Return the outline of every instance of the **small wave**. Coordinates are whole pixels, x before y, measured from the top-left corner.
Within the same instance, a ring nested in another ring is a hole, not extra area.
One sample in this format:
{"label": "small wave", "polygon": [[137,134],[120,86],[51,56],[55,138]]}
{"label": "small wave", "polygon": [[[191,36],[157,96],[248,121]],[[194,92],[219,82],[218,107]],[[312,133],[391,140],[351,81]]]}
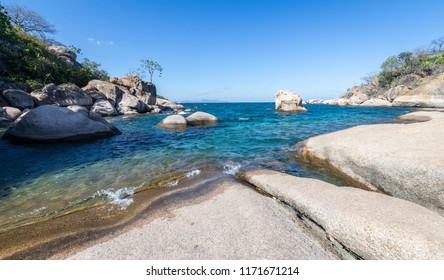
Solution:
{"label": "small wave", "polygon": [[129,196],[134,194],[134,191],[135,187],[130,187],[132,188],[124,188],[114,191],[110,189],[104,190],[99,190],[97,193],[98,196],[106,196],[107,198],[110,202],[119,206],[121,210],[124,210],[134,202],[135,201],[131,198],[126,198]]}
{"label": "small wave", "polygon": [[187,178],[189,178],[196,175],[200,174],[202,172],[198,169],[196,170],[194,170],[186,173]]}
{"label": "small wave", "polygon": [[239,121],[246,121],[250,120],[250,118],[238,118]]}
{"label": "small wave", "polygon": [[180,111],[176,114],[181,115],[186,115],[187,113],[183,111]]}
{"label": "small wave", "polygon": [[187,112],[191,112],[192,110],[188,108],[183,111]]}
{"label": "small wave", "polygon": [[242,165],[236,162],[227,162],[223,167],[224,171],[222,171],[226,174],[231,175],[236,175],[241,166]]}

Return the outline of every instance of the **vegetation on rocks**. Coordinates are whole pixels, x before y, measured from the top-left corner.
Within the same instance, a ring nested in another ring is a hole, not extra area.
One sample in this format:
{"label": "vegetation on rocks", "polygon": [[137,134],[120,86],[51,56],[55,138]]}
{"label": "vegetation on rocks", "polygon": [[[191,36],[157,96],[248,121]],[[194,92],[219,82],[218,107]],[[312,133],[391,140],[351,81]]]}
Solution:
{"label": "vegetation on rocks", "polygon": [[[4,78],[7,83],[15,83],[20,82],[26,84],[27,90],[31,91],[44,85],[50,83],[60,84],[67,83],[73,83],[79,86],[85,86],[91,79],[101,79],[108,78],[107,72],[101,69],[99,64],[86,58],[82,63],[75,63],[71,64],[59,59],[55,53],[50,51],[49,47],[41,37],[38,37],[31,32],[26,32],[29,28],[25,29],[10,18],[6,9],[0,5],[0,76]],[[81,51],[77,48],[72,48],[76,54]]]}

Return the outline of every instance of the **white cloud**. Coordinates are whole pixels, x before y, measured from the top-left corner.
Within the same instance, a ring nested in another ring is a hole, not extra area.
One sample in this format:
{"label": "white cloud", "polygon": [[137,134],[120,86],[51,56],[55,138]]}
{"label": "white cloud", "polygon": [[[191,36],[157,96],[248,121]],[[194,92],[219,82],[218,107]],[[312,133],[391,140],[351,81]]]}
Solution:
{"label": "white cloud", "polygon": [[91,37],[88,37],[87,40],[97,45],[114,45],[115,43],[114,41],[110,41],[100,40],[95,39]]}

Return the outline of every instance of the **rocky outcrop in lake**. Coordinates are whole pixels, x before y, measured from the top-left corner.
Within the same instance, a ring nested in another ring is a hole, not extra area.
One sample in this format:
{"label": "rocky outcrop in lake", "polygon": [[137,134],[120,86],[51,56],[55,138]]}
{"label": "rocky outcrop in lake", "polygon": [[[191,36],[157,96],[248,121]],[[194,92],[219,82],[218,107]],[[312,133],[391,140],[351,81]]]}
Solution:
{"label": "rocky outcrop in lake", "polygon": [[279,111],[286,112],[303,112],[308,111],[303,107],[302,102],[302,98],[297,94],[288,90],[281,90],[275,94],[275,109]]}

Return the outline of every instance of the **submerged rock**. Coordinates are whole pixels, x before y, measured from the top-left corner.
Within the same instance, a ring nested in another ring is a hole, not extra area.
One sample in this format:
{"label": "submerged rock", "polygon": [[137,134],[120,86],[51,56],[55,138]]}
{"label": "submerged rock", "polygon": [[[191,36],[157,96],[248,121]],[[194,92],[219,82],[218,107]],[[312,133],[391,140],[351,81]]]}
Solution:
{"label": "submerged rock", "polygon": [[303,112],[307,111],[302,105],[302,100],[300,96],[294,92],[292,92],[288,90],[280,90],[275,96],[275,109],[279,111],[286,112]]}
{"label": "submerged rock", "polygon": [[196,112],[187,117],[186,120],[190,126],[206,126],[213,125],[217,123],[218,123],[218,119],[213,115],[203,112],[200,111]]}
{"label": "submerged rock", "polygon": [[60,141],[71,141],[107,137],[120,134],[120,131],[110,123],[105,120],[97,114],[90,112],[85,112],[80,108],[72,108],[79,111],[76,112],[66,108],[50,105],[43,105],[30,111],[14,126],[8,129],[3,136],[1,140],[7,140],[23,142],[37,142]]}

